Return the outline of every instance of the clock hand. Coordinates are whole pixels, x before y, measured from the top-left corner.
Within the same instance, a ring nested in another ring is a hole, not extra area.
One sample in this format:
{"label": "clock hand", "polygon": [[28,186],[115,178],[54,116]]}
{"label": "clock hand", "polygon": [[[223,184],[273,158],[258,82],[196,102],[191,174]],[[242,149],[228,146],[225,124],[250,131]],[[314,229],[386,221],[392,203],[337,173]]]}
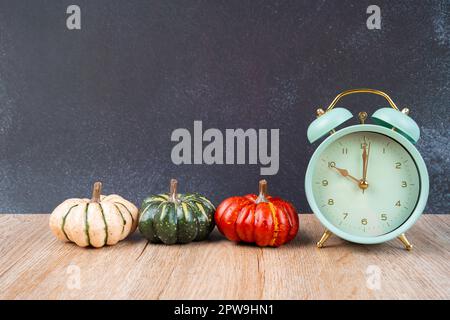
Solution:
{"label": "clock hand", "polygon": [[367,173],[368,163],[370,152],[370,142],[367,149],[366,145],[363,146],[363,152],[362,156],[363,162],[363,176],[362,180],[365,181],[367,180]]}
{"label": "clock hand", "polygon": [[363,178],[361,179],[365,180],[366,171],[366,167],[367,161],[366,163],[367,158],[367,154],[366,145],[364,141],[363,146],[363,151],[362,155],[363,165],[363,171],[362,169]]}
{"label": "clock hand", "polygon": [[367,146],[364,142],[363,147],[363,152],[362,156],[363,162],[363,177],[360,182],[359,185],[363,192],[364,194],[364,190],[368,188],[367,177],[367,173],[368,163],[370,151],[370,142],[368,145],[368,149]]}
{"label": "clock hand", "polygon": [[348,170],[340,168],[338,168],[335,166],[333,166],[339,173],[340,174],[344,177],[348,177],[349,178],[355,182],[359,185],[360,185],[360,180],[356,178],[349,174]]}

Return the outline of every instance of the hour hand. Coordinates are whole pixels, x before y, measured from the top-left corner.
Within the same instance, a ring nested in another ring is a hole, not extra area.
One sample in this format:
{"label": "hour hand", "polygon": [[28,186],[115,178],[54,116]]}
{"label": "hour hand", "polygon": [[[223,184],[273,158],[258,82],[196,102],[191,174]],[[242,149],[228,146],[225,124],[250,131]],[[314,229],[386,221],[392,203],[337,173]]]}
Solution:
{"label": "hour hand", "polygon": [[360,180],[349,174],[348,170],[336,167],[337,166],[333,166],[333,168],[337,170],[341,176],[342,175],[343,177],[347,177],[349,178],[359,185],[360,184]]}

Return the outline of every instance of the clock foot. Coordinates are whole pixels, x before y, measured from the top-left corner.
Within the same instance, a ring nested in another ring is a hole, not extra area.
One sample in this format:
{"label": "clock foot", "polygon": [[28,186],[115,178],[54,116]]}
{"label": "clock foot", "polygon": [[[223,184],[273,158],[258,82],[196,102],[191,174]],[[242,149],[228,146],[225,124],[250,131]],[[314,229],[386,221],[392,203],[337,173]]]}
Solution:
{"label": "clock foot", "polygon": [[413,246],[408,240],[405,235],[406,234],[401,234],[398,238],[403,244],[404,245],[406,250],[411,251],[413,247]]}
{"label": "clock foot", "polygon": [[325,231],[322,236],[318,243],[317,242],[317,247],[320,248],[322,248],[324,244],[329,238],[332,234],[329,230],[325,230]]}

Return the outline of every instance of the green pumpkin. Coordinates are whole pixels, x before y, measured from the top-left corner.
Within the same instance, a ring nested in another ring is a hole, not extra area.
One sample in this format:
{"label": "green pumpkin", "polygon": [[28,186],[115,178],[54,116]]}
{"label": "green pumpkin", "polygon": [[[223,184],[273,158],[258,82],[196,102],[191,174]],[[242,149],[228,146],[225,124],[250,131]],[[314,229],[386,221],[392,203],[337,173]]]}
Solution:
{"label": "green pumpkin", "polygon": [[183,243],[205,240],[214,228],[215,224],[214,219],[215,207],[208,199],[201,195],[197,194],[177,194],[177,180],[171,179],[170,193],[151,196],[143,201],[140,211],[139,217],[139,230],[143,236],[152,242],[157,243],[161,242],[166,244]]}

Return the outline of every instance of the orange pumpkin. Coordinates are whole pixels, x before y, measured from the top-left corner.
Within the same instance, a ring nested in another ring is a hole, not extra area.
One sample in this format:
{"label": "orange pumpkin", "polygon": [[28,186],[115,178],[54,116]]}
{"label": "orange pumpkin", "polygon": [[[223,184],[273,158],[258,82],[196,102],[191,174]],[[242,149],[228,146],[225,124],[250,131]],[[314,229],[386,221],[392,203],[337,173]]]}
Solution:
{"label": "orange pumpkin", "polygon": [[223,201],[217,208],[215,215],[215,221],[220,232],[232,241],[241,241],[251,243],[255,243],[260,247],[269,246],[276,247],[286,243],[293,239],[297,234],[299,225],[298,220],[298,215],[292,204],[280,198],[274,197],[267,195],[267,183],[264,179],[259,182],[259,195],[253,194],[231,197]]}

